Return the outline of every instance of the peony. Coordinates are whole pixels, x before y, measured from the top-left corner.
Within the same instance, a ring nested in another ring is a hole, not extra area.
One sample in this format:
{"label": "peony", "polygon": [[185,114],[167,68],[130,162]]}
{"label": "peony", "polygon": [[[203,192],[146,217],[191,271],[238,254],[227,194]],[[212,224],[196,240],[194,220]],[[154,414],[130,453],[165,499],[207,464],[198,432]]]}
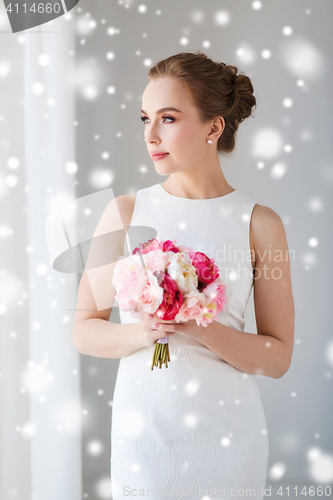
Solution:
{"label": "peony", "polygon": [[192,259],[192,263],[196,270],[198,275],[198,279],[200,283],[204,284],[208,284],[216,280],[219,276],[219,269],[215,264],[214,259],[209,259],[204,253],[200,252],[196,252],[191,254]]}
{"label": "peony", "polygon": [[216,309],[215,314],[217,314],[223,310],[225,306],[227,301],[226,294],[226,285],[224,284],[218,279],[216,282],[209,284],[204,288],[203,287],[202,293],[207,296],[207,304],[210,305],[213,301],[216,305]]}
{"label": "peony", "polygon": [[165,264],[166,258],[164,253],[160,250],[155,250],[143,255],[143,258],[146,268],[152,271],[153,272],[164,272],[165,268]]}
{"label": "peony", "polygon": [[132,254],[140,254],[138,253],[146,254],[153,251],[158,250],[162,250],[162,252],[167,252],[172,251],[170,252],[178,253],[179,252],[179,248],[175,245],[176,241],[167,240],[163,242],[159,242],[157,239],[153,238],[152,239],[145,243],[140,243],[138,247],[137,247],[133,250]]}
{"label": "peony", "polygon": [[179,289],[183,293],[187,293],[196,290],[198,286],[198,278],[195,267],[191,264],[191,259],[187,253],[175,253],[168,261],[167,267],[167,271],[171,278],[175,280],[177,284]]}
{"label": "peony", "polygon": [[162,249],[162,245],[159,241],[154,238],[152,238],[152,239],[145,243],[140,243],[138,247],[137,247],[133,250],[132,254],[140,254],[138,253],[146,254],[149,252],[156,250],[160,250]]}
{"label": "peony", "polygon": [[189,254],[189,256],[192,252],[195,253],[195,252],[192,248],[185,245],[178,245],[179,251],[185,253]]}
{"label": "peony", "polygon": [[[176,240],[168,240],[160,242],[153,238],[147,242],[139,244],[134,250],[131,256],[118,261],[115,266],[112,280],[116,290],[115,298],[124,311],[129,311],[132,317],[141,320],[144,313],[154,313],[162,320],[166,321],[175,320],[179,322],[196,321],[197,325],[207,326],[225,306],[227,301],[225,291],[226,287],[219,276],[219,270],[213,259],[209,259],[204,253],[195,251],[191,248],[184,245],[177,246]],[[155,345],[151,369],[163,363],[167,366],[167,362],[170,358],[167,340],[168,335],[157,340]]]}
{"label": "peony", "polygon": [[114,268],[112,282],[116,289],[119,289],[122,285],[125,279],[129,272],[133,271],[136,269],[142,269],[142,266],[139,255],[131,255],[131,256],[118,260]]}
{"label": "peony", "polygon": [[216,303],[213,301],[204,306],[203,309],[203,314],[201,320],[201,325],[205,326],[206,328],[207,324],[212,322],[217,313],[217,307]]}
{"label": "peony", "polygon": [[202,320],[203,314],[203,308],[206,303],[206,297],[201,293],[197,291],[194,291],[187,293],[178,314],[176,316],[174,320],[184,322],[191,320],[195,320],[198,325],[200,325]]}
{"label": "peony", "polygon": [[179,248],[175,245],[176,241],[167,240],[163,242],[162,247],[163,252],[170,252],[170,251],[175,253],[179,252]]}
{"label": "peony", "polygon": [[178,312],[183,302],[183,296],[182,292],[178,290],[176,283],[166,272],[164,278],[160,286],[163,287],[163,300],[156,314],[163,320],[173,320]]}
{"label": "peony", "polygon": [[122,309],[126,311],[129,311],[133,309],[137,309],[138,305],[139,305],[136,291],[141,271],[139,267],[134,269],[134,270],[127,272],[126,276],[124,276],[122,281],[121,286],[117,291],[115,298]]}

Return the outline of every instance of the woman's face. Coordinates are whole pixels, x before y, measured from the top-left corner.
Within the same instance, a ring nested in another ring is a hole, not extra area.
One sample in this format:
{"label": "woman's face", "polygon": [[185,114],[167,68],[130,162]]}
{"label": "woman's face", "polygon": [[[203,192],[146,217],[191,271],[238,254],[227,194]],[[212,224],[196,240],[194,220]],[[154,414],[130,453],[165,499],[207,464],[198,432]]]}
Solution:
{"label": "woman's face", "polygon": [[[149,153],[156,151],[161,151],[169,153],[158,161],[154,160],[156,171],[161,175],[169,175],[176,172],[184,171],[198,167],[202,167],[203,163],[207,157],[207,150],[214,145],[207,143],[208,135],[212,125],[202,123],[199,118],[198,112],[191,101],[188,93],[175,78],[164,77],[149,82],[143,94],[142,105],[142,119],[144,123],[144,137]],[[167,107],[175,108],[180,111],[171,110],[157,111]]]}

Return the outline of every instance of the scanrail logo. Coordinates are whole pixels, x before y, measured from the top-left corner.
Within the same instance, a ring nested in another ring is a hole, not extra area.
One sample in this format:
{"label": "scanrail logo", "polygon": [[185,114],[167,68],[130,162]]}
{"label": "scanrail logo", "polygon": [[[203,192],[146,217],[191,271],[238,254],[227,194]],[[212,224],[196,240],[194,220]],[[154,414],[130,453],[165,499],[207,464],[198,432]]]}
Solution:
{"label": "scanrail logo", "polygon": [[31,0],[16,0],[12,2],[7,0],[4,0],[5,7],[7,12],[13,33],[16,33],[22,31],[44,24],[65,14],[76,6],[80,0],[39,0],[35,1]]}

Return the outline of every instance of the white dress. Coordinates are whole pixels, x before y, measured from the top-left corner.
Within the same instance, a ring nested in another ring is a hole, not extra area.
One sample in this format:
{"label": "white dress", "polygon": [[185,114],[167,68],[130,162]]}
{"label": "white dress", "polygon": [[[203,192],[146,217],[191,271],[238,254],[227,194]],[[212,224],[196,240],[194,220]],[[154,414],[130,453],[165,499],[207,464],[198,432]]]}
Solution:
{"label": "white dress", "polygon": [[[154,346],[142,348],[120,360],[113,399],[111,431],[111,479],[113,500],[135,496],[145,498],[185,498],[209,500],[227,498],[240,498],[263,499],[262,491],[265,486],[269,448],[266,421],[255,375],[244,373],[226,362],[197,340],[175,333],[169,340],[170,361],[166,367],[151,369]],[[251,261],[249,238],[250,219],[256,201],[239,190],[213,199],[190,199],[173,196],[165,191],[160,183],[138,191],[131,226],[148,226],[156,229],[158,240],[170,239],[213,257],[220,270],[220,276],[227,287],[227,305],[217,318],[219,322],[239,331],[244,331],[244,314],[253,284],[253,271]],[[139,321],[120,309],[121,324]],[[179,344],[183,358],[179,355],[178,347],[173,339]]]}

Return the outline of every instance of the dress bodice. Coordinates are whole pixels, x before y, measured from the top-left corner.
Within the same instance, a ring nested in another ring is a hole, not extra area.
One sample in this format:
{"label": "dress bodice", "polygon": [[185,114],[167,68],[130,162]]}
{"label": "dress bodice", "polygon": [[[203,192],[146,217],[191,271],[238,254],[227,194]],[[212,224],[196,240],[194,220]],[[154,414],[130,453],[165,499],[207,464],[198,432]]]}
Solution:
{"label": "dress bodice", "polygon": [[[246,308],[253,284],[253,272],[249,237],[250,233],[250,222],[253,209],[257,201],[237,189],[232,192],[220,197],[208,199],[191,199],[179,197],[169,194],[160,183],[138,191],[130,226],[148,226],[157,230],[157,240],[176,240],[177,244],[191,247],[195,250],[203,252],[210,258],[214,258],[215,264],[219,267],[221,280],[226,284],[227,303],[224,310],[220,312],[216,319],[227,326],[244,332],[244,318]],[[121,323],[133,323],[138,321],[127,312],[120,309]]]}

